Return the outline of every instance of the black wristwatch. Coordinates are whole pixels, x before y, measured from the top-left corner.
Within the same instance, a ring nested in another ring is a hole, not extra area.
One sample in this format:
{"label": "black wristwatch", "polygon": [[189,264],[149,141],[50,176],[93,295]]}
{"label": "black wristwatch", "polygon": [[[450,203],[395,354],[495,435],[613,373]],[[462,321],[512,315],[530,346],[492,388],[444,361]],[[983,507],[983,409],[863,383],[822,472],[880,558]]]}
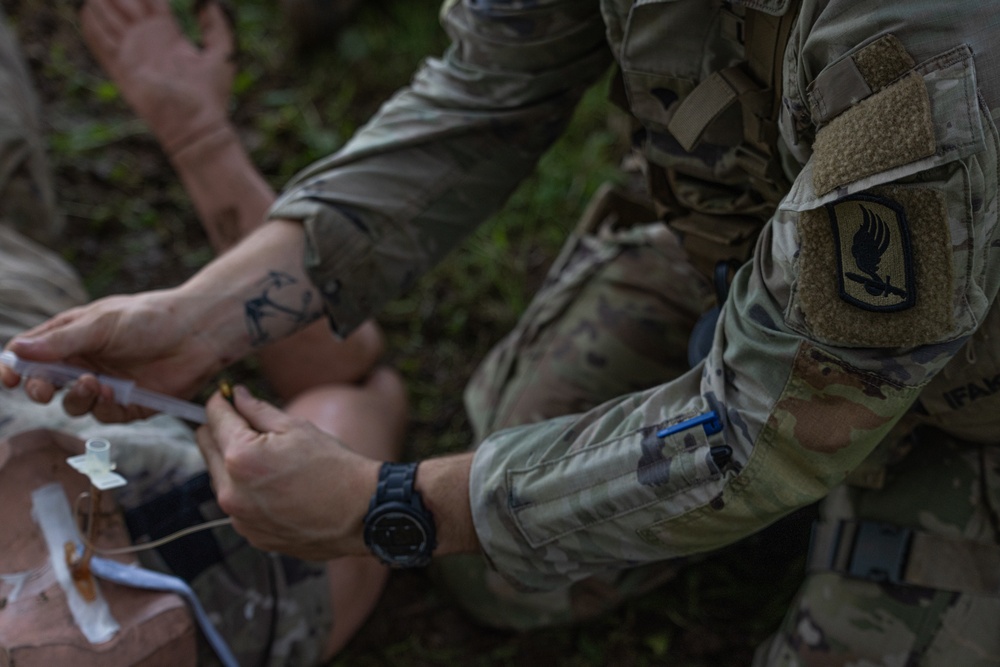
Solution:
{"label": "black wristwatch", "polygon": [[424,507],[419,492],[414,490],[417,463],[387,463],[380,468],[377,490],[371,500],[368,512],[364,519],[364,539],[366,545],[380,561],[392,567],[400,568],[419,567],[427,565],[436,546],[435,522],[432,513]]}

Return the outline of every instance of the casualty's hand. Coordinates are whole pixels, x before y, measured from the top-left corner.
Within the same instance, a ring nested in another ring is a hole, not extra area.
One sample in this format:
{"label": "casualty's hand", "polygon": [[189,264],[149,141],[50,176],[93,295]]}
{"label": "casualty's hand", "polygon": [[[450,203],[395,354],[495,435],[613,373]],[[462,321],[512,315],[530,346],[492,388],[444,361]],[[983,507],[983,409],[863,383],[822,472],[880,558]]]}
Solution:
{"label": "casualty's hand", "polygon": [[[66,363],[112,376],[134,380],[138,386],[181,397],[189,397],[220,369],[222,355],[204,334],[190,326],[177,314],[182,310],[171,290],[128,296],[109,297],[65,312],[13,339],[7,347],[25,360]],[[79,379],[65,395],[62,407],[73,416],[90,411],[100,420],[108,422],[127,421],[147,417],[150,411],[134,406],[121,406],[112,402],[113,390],[99,384],[96,377],[88,375]],[[30,378],[25,380],[24,391],[36,402],[48,403],[56,389],[44,380]],[[15,387],[21,378],[0,364],[0,380],[7,387]]]}
{"label": "casualty's hand", "polygon": [[86,0],[80,12],[84,39],[95,58],[121,91],[125,99],[156,135],[166,153],[172,156],[193,142],[228,124],[227,108],[235,69],[233,62],[234,39],[227,18],[216,2],[208,2],[198,16],[203,46],[199,48],[184,35],[171,11],[169,0]]}
{"label": "casualty's hand", "polygon": [[290,416],[270,404],[253,398],[244,387],[236,387],[233,407],[218,392],[208,401],[207,408],[209,423],[197,432],[198,444],[206,460],[220,507],[232,517],[234,529],[260,549],[277,551],[308,560],[324,560],[341,556],[367,553],[362,536],[362,522],[376,485],[380,463],[353,452],[331,435],[320,430],[307,421]]}

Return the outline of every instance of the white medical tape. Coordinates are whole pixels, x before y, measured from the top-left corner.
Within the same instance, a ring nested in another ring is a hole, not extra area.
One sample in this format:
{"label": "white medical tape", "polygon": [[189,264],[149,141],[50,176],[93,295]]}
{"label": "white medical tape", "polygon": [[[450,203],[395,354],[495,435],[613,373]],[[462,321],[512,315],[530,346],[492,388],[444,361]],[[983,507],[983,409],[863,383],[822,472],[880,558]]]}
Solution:
{"label": "white medical tape", "polygon": [[77,589],[66,562],[65,547],[66,542],[80,543],[81,539],[70,508],[69,502],[61,485],[56,483],[50,483],[35,490],[32,494],[32,515],[41,528],[49,553],[51,565],[57,581],[64,592],[72,617],[87,640],[94,644],[109,641],[121,627],[112,616],[106,600],[95,585],[96,599],[88,602]]}

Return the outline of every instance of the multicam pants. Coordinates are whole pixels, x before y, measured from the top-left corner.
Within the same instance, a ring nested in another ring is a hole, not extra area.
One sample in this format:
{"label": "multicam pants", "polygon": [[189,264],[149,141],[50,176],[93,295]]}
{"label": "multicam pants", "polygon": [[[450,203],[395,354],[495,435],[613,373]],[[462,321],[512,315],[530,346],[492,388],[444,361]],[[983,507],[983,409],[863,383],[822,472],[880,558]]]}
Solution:
{"label": "multicam pants", "polygon": [[[993,592],[982,591],[963,578],[962,568],[992,567],[970,561],[968,551],[961,545],[954,553],[944,549],[926,566],[943,579],[935,588],[867,580],[819,568],[806,578],[780,629],[769,644],[759,649],[754,665],[868,665],[975,666],[1000,664],[997,630],[1000,626],[1000,573],[993,564],[993,581],[982,582]],[[823,522],[864,520],[909,528],[965,546],[968,540],[987,541],[995,529],[1000,498],[1000,448],[968,445],[930,429],[919,429],[907,439],[911,450],[899,461],[888,466],[886,483],[878,490],[841,486],[824,501]],[[891,564],[893,553],[890,547],[877,555]],[[889,532],[890,543],[899,533]],[[913,562],[916,552],[911,550],[909,560]]]}
{"label": "multicam pants", "polygon": [[[333,624],[325,566],[257,551],[227,526],[173,543],[143,555],[145,565],[185,577],[242,664],[316,665]],[[37,241],[52,240],[60,225],[39,122],[39,106],[16,41],[0,13],[0,346],[19,332],[86,300],[86,292],[77,274],[62,258]],[[165,415],[134,424],[104,425],[91,418],[68,418],[55,402],[42,406],[29,401],[21,391],[0,389],[0,438],[36,428],[62,430],[83,438],[100,436],[112,442],[118,470],[130,481],[117,499],[130,520],[133,539],[162,536],[182,513],[196,522],[220,516],[204,474],[205,468],[190,427]],[[201,642],[199,665],[218,662],[206,642]]]}
{"label": "multicam pants", "polygon": [[[712,305],[713,290],[707,279],[691,267],[676,237],[663,224],[631,220],[599,208],[597,215],[584,220],[554,265],[547,280],[513,332],[485,359],[466,391],[466,405],[478,439],[503,428],[585,410],[615,396],[659,384],[688,371],[687,342],[697,317]],[[983,665],[1000,663],[997,621],[1000,617],[1000,572],[991,594],[961,581],[949,591],[861,579],[823,567],[809,573],[783,625],[770,643],[758,650],[756,665],[913,664]],[[864,471],[870,490],[844,484],[825,501],[822,526],[840,519],[881,522],[962,540],[994,540],[1000,503],[1000,448],[968,445],[925,426],[880,449]],[[519,593],[476,556],[444,559],[436,573],[464,607],[485,623],[499,627],[526,628],[590,617],[671,577],[682,564],[667,562],[576,583],[565,590],[536,594]],[[819,546],[810,563],[824,560]]]}

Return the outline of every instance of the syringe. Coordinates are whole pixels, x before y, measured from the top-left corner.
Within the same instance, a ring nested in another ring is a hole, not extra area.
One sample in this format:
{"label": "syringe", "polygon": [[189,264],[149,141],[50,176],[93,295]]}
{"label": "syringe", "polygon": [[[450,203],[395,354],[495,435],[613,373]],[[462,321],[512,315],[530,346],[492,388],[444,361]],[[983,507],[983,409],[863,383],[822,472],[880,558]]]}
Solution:
{"label": "syringe", "polygon": [[[95,374],[101,384],[109,386],[113,389],[115,402],[124,405],[137,405],[200,424],[206,423],[207,419],[205,411],[202,406],[156,392],[136,387],[134,381],[116,378],[101,374]],[[0,364],[6,365],[21,376],[42,379],[47,381],[58,387],[66,386],[85,374],[94,374],[92,371],[58,363],[35,362],[21,359],[12,351],[1,351],[0,356]]]}

